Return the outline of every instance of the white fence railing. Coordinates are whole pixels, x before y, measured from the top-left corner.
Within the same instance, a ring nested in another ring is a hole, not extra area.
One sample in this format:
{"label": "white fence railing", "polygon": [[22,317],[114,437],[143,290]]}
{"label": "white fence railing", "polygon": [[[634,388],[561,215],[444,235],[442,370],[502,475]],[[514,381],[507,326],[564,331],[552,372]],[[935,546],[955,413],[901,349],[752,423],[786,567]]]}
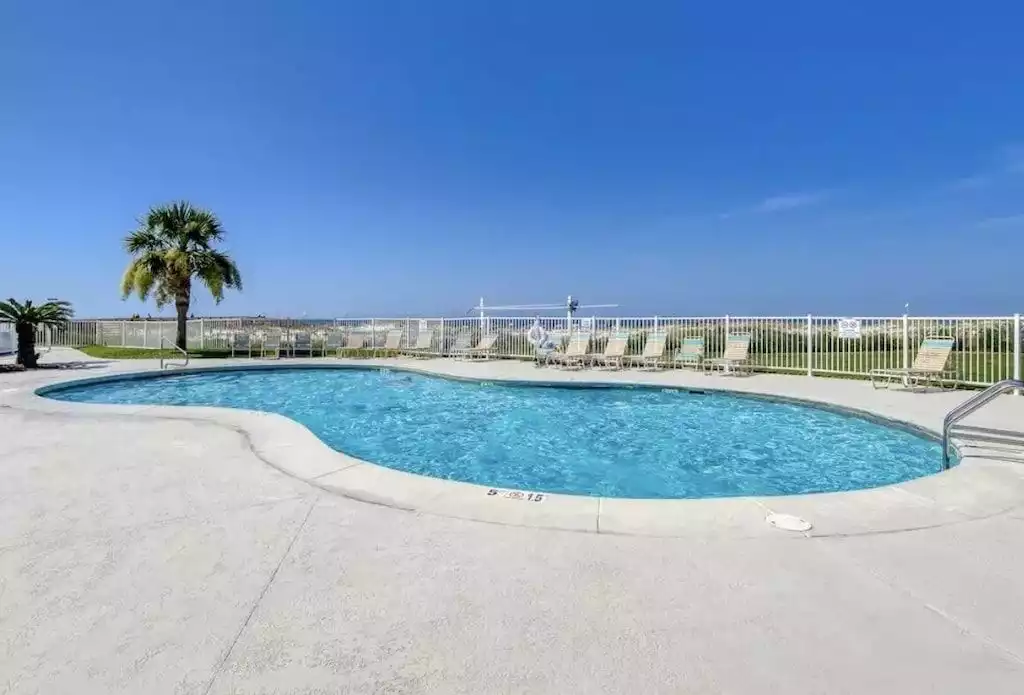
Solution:
{"label": "white fence railing", "polygon": [[0,322],[0,356],[5,356],[11,354],[15,351],[17,343],[14,329],[14,325],[8,322]]}
{"label": "white fence railing", "polygon": [[[284,319],[193,319],[186,324],[189,350],[229,351],[234,333],[245,332],[258,344],[268,332],[282,332],[286,347],[293,333],[310,332],[314,343],[325,340],[329,332],[361,333],[367,350],[383,348],[389,331],[402,330],[402,348],[414,346],[421,331],[431,332],[430,354],[447,355],[460,337],[476,342],[482,334],[497,333],[497,357],[527,359],[535,353],[527,334],[536,322],[550,333],[564,336],[574,329],[592,332],[592,353],[601,351],[612,332],[629,332],[629,355],[641,352],[647,335],[655,331],[666,333],[667,354],[672,354],[686,337],[703,337],[707,355],[721,355],[727,335],[742,333],[751,335],[750,361],[756,371],[862,377],[872,369],[909,367],[924,337],[944,336],[956,339],[950,366],[962,384],[985,385],[1007,378],[1021,378],[1021,315],[989,317],[856,317],[802,316],[642,317],[544,317],[374,318],[315,321]],[[80,346],[90,344],[158,349],[161,337],[173,342],[177,333],[174,321],[76,320],[63,327],[41,330],[37,338],[42,345]],[[850,330],[841,333],[840,320]]]}

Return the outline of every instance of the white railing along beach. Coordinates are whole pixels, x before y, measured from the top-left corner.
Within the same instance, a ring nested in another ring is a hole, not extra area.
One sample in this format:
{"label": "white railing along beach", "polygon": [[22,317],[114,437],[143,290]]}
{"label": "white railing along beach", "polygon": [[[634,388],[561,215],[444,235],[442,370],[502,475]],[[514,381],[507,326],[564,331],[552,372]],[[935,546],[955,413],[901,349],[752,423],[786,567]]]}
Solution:
{"label": "white railing along beach", "polygon": [[[685,337],[703,337],[708,356],[721,355],[727,334],[751,335],[750,360],[754,371],[863,377],[872,369],[909,367],[924,337],[944,336],[956,339],[951,367],[963,385],[983,386],[1008,378],[1021,378],[1022,316],[1016,316],[954,317],[721,316],[717,317],[534,317],[482,316],[447,318],[352,318],[328,320],[244,318],[201,318],[187,321],[188,349],[200,351],[227,351],[235,333],[246,332],[259,342],[268,332],[280,332],[287,346],[290,336],[300,331],[311,334],[314,342],[324,341],[330,331],[361,333],[366,351],[383,349],[388,331],[402,330],[402,348],[414,346],[421,331],[431,332],[429,355],[447,355],[459,336],[469,332],[474,344],[484,334],[496,333],[495,357],[526,360],[535,354],[528,335],[535,323],[556,336],[579,330],[592,333],[592,352],[599,352],[611,334],[629,332],[628,354],[639,354],[648,335],[662,331],[666,337],[666,352],[671,355]],[[157,349],[161,340],[174,341],[177,327],[172,320],[75,320],[61,327],[40,329],[37,339],[40,346],[82,346],[91,344]],[[0,352],[13,349],[12,327],[0,325]]]}

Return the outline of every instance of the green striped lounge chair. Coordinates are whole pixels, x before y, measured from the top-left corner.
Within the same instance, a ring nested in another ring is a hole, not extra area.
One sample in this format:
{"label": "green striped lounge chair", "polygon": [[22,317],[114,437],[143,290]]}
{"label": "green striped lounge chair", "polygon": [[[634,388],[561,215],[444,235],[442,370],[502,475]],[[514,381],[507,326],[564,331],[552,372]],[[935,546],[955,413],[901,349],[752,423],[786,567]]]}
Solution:
{"label": "green striped lounge chair", "polygon": [[672,365],[680,367],[691,367],[697,369],[701,369],[705,355],[705,342],[703,337],[691,337],[683,339],[679,349],[677,349],[672,359]]}

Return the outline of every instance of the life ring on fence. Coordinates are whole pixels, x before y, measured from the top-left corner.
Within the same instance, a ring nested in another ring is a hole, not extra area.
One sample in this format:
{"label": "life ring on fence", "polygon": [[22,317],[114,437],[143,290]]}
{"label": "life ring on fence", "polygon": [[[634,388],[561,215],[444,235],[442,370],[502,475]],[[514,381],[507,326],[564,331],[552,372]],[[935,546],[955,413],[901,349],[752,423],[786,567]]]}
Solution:
{"label": "life ring on fence", "polygon": [[528,331],[527,338],[532,345],[537,346],[543,345],[547,341],[548,333],[538,321]]}

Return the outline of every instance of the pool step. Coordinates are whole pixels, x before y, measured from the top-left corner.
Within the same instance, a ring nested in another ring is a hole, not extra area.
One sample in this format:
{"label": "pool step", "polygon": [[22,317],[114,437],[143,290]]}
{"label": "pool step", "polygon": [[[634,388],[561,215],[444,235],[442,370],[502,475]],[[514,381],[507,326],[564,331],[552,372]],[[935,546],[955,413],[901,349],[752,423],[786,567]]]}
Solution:
{"label": "pool step", "polygon": [[957,426],[953,428],[951,432],[952,438],[965,454],[989,458],[999,458],[1008,460],[1024,462],[1024,432],[972,426]]}

